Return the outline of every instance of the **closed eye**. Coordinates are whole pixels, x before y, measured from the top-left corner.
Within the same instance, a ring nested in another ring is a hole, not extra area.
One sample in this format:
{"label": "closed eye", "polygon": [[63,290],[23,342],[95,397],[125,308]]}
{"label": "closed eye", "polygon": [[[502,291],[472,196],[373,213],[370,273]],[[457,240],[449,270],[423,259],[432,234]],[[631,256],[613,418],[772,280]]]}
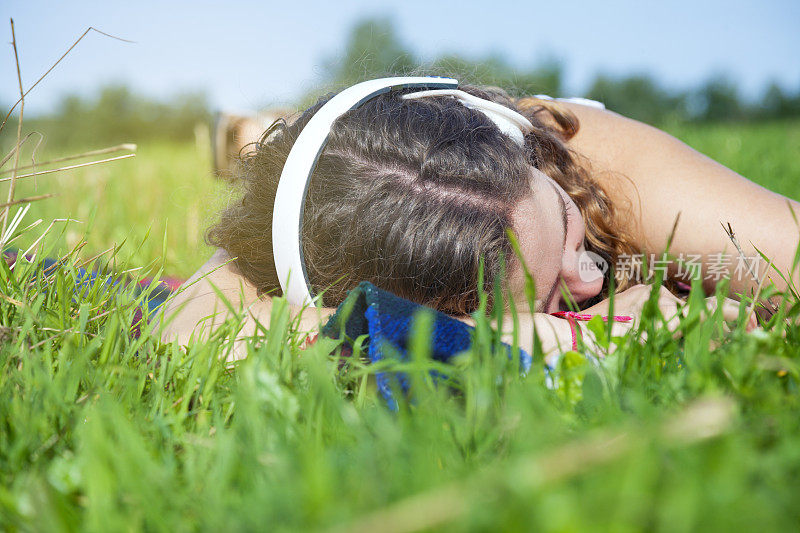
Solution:
{"label": "closed eye", "polygon": [[569,219],[570,215],[567,208],[566,204],[562,196],[557,192],[561,210],[563,225],[563,234],[562,253],[566,248],[567,234],[569,223]]}
{"label": "closed eye", "polygon": [[[566,248],[567,232],[569,220],[569,215],[567,207],[563,197],[556,188],[554,182],[550,184],[556,194],[560,208],[563,225],[563,231],[562,254],[565,252]],[[559,274],[548,292],[547,296],[544,300],[546,309],[550,307],[550,305],[554,298],[559,287],[560,274]]]}
{"label": "closed eye", "polygon": [[[571,205],[566,209],[566,218],[565,233],[565,237],[564,250],[566,250],[566,230],[569,226],[576,215],[573,213],[574,209]],[[579,241],[576,247],[576,250],[581,247],[581,245],[585,243],[585,238],[581,241]]]}

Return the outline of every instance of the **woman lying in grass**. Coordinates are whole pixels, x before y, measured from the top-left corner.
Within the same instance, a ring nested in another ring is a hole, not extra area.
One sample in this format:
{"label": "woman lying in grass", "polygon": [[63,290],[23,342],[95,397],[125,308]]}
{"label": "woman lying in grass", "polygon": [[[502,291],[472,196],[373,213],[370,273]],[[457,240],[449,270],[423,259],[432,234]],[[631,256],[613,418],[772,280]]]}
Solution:
{"label": "woman lying in grass", "polygon": [[[465,319],[478,306],[478,282],[488,286],[505,271],[504,286],[521,312],[520,345],[530,346],[534,324],[546,353],[570,348],[572,333],[566,320],[548,314],[566,309],[570,300],[586,313],[608,314],[610,277],[615,277],[614,314],[638,317],[650,293],[636,265],[642,253],[666,272],[667,284],[690,282],[693,275],[702,277],[705,291],[711,292],[720,278],[729,277],[731,297],[755,290],[754,270],[765,277],[765,262],[756,260],[758,247],[781,272],[790,272],[799,234],[792,212],[799,204],[763,188],[697,152],[662,131],[589,104],[532,97],[514,99],[500,89],[461,85],[460,91],[422,92],[431,87],[405,87],[373,95],[334,120],[319,148],[311,148],[310,179],[300,210],[302,258],[308,294],[323,295],[325,307],[304,310],[298,324],[306,331],[313,332],[361,279],[409,299]],[[218,252],[189,280],[190,285],[168,304],[162,338],[187,343],[191,337],[208,333],[229,315],[220,295],[249,311],[243,335],[254,332],[256,320],[267,324],[273,297],[282,293],[271,237],[297,239],[298,226],[278,218],[273,229],[276,190],[291,149],[306,125],[330,98],[323,98],[292,122],[275,122],[254,145],[241,164],[242,197],[225,210],[206,236]],[[676,317],[682,302],[663,286],[658,301],[665,318]],[[531,273],[537,290],[532,313],[524,294],[524,267]],[[727,321],[738,318],[738,303],[727,298],[722,311]],[[738,253],[720,223],[735,229],[744,256]],[[619,333],[631,328],[635,322],[614,324]],[[517,237],[520,255],[516,255],[509,230]],[[670,261],[662,260],[671,236]],[[786,289],[783,280],[775,280],[778,289]],[[483,258],[483,280],[478,279]]]}

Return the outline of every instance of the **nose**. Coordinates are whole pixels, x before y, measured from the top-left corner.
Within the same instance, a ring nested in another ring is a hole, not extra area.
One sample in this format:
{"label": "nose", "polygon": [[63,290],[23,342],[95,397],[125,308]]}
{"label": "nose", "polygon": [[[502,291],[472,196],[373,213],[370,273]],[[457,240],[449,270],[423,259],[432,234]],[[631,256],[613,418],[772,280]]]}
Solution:
{"label": "nose", "polygon": [[579,303],[589,299],[597,295],[602,291],[604,272],[601,268],[604,264],[604,261],[599,268],[595,256],[597,254],[591,254],[585,251],[576,254],[572,268],[564,269],[562,276],[571,295],[574,300]]}
{"label": "nose", "polygon": [[599,294],[602,290],[603,278],[601,277],[592,282],[574,281],[567,281],[567,287],[572,297],[576,303],[581,303]]}

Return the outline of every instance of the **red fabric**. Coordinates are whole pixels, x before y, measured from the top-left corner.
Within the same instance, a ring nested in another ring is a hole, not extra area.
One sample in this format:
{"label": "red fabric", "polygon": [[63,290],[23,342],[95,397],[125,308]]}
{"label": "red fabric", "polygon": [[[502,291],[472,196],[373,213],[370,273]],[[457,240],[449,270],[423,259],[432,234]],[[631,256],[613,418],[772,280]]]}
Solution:
{"label": "red fabric", "polygon": [[[584,313],[580,313],[569,311],[558,311],[560,312],[549,313],[553,316],[566,319],[570,326],[572,345],[572,350],[577,352],[578,346],[577,339],[579,335],[583,336],[577,326],[576,321],[586,321],[590,320],[595,316],[600,316]],[[620,322],[629,322],[633,320],[634,317],[622,315],[613,315],[612,320]],[[608,316],[602,316],[603,321],[607,322],[609,318]]]}

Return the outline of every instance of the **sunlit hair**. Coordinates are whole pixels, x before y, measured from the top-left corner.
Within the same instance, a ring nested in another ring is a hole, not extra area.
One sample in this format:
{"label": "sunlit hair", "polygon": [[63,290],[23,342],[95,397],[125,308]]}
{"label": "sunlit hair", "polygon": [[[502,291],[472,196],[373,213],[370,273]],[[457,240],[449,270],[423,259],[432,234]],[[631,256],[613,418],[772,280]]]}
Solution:
{"label": "sunlit hair", "polygon": [[[324,305],[335,306],[362,279],[409,299],[449,313],[463,315],[477,309],[479,281],[487,288],[499,277],[505,260],[507,274],[519,267],[507,235],[515,205],[531,191],[529,164],[555,179],[574,200],[586,222],[588,248],[615,264],[619,253],[634,253],[605,191],[583,169],[563,143],[578,132],[578,120],[555,103],[529,98],[515,101],[500,89],[461,85],[461,90],[521,111],[535,126],[522,148],[506,136],[483,114],[447,97],[405,101],[399,96],[412,90],[383,93],[337,119],[310,182],[303,215],[303,248],[309,280],[315,293],[324,292]],[[228,207],[207,233],[207,243],[224,249],[236,259],[238,270],[262,293],[281,294],[273,262],[271,238],[272,212],[277,182],[290,149],[305,124],[331,96],[323,98],[292,122],[276,121],[249,150],[240,162],[242,199]],[[540,118],[544,111],[556,121],[552,127]],[[478,279],[483,260],[483,280]]]}
{"label": "sunlit hair", "polygon": [[[563,106],[554,101],[529,97],[514,100],[517,110],[528,118],[534,126],[535,132],[526,138],[527,144],[533,151],[532,164],[559,184],[578,206],[586,227],[587,250],[595,252],[606,260],[609,266],[600,297],[607,297],[609,282],[620,257],[632,257],[640,251],[635,247],[630,233],[624,229],[623,215],[619,207],[613,203],[604,188],[592,176],[578,156],[568,149],[565,143],[577,134],[580,126],[577,117]],[[642,280],[634,276],[626,275],[621,279],[615,278],[615,291],[621,291]],[[542,118],[543,113],[557,125],[551,128]]]}

